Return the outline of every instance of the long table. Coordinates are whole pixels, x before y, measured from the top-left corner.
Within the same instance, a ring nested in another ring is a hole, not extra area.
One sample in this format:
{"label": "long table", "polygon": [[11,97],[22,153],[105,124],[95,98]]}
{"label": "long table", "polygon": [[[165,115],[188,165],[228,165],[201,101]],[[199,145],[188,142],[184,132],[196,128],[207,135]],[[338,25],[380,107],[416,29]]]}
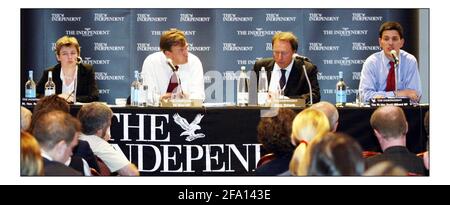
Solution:
{"label": "long table", "polygon": [[[114,114],[111,129],[112,138],[110,142],[116,149],[120,149],[133,163],[137,165],[142,175],[171,176],[177,175],[192,176],[211,175],[215,176],[234,175],[252,175],[260,156],[266,152],[257,141],[256,127],[260,119],[262,109],[257,107],[220,107],[198,108],[122,107],[112,107]],[[355,138],[361,145],[364,150],[373,151],[381,151],[380,147],[369,122],[370,117],[375,108],[345,108],[339,108],[339,122],[338,131],[346,133]],[[412,152],[417,153],[425,150],[428,139],[424,129],[423,122],[425,112],[429,110],[429,106],[419,106],[415,107],[403,107],[410,127],[407,136],[407,146]],[[80,106],[72,106],[71,111],[74,116],[78,111]],[[294,109],[298,112],[302,109]]]}

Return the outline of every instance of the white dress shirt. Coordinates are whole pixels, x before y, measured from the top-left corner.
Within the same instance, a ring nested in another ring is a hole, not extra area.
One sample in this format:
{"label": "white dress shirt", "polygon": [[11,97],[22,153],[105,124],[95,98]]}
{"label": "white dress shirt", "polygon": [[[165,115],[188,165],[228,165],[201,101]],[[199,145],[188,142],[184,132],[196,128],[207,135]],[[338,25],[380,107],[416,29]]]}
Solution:
{"label": "white dress shirt", "polygon": [[[277,92],[279,87],[279,82],[281,78],[281,73],[282,75],[281,69],[276,62],[272,71],[271,78],[269,86],[269,91],[272,92]],[[291,72],[294,60],[292,60],[290,64],[285,68],[286,71],[285,75],[286,79],[286,83],[284,87],[279,89],[284,90],[287,84],[290,73]]]}
{"label": "white dress shirt", "polygon": [[[158,94],[165,94],[167,90],[169,83],[171,77],[173,72],[169,65],[167,64],[166,60],[166,56],[161,52],[157,52],[148,56],[144,61],[142,69],[142,73],[144,81],[144,85],[148,85],[149,92],[155,89],[161,92]],[[204,86],[203,69],[202,64],[198,57],[188,52],[188,63],[180,65],[177,72],[180,80],[183,93],[187,94],[190,99],[199,99],[204,100],[205,98]]]}

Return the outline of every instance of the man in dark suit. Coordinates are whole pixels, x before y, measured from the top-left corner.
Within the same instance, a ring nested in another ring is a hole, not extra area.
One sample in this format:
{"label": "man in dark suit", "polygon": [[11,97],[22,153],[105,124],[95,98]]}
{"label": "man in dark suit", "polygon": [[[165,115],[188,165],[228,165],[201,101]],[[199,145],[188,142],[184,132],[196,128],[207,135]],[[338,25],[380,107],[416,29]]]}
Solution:
{"label": "man in dark suit", "polygon": [[372,115],[370,121],[372,127],[382,149],[383,153],[366,159],[367,169],[381,161],[390,161],[402,167],[409,172],[414,174],[425,175],[425,168],[422,159],[418,157],[413,153],[409,152],[406,146],[406,134],[408,130],[408,125],[406,118],[402,109],[394,106],[385,106],[377,109]]}
{"label": "man in dark suit", "polygon": [[264,67],[267,72],[267,76],[269,81],[269,93],[273,94],[275,92],[281,91],[283,95],[292,98],[302,98],[309,102],[310,100],[310,92],[307,80],[302,66],[305,65],[306,72],[311,84],[313,102],[320,102],[320,90],[317,78],[317,67],[309,61],[309,59],[299,56],[294,58],[294,54],[297,52],[298,46],[298,41],[296,36],[291,32],[280,32],[273,35],[272,42],[273,58],[267,58],[259,60],[254,64],[254,70],[259,81],[259,71]]}
{"label": "man in dark suit", "polygon": [[78,144],[78,133],[80,130],[80,123],[69,114],[61,111],[50,111],[40,115],[33,128],[32,132],[41,147],[41,152],[44,162],[44,175],[51,176],[81,176],[81,173],[63,164],[66,163],[72,155],[72,149]]}

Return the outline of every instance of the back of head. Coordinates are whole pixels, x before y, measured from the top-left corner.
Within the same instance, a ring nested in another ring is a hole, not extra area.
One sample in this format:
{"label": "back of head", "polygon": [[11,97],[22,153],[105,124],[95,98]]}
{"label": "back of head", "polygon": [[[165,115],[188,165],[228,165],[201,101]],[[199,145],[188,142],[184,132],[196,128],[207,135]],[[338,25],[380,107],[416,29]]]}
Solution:
{"label": "back of head", "polygon": [[295,53],[297,51],[298,47],[298,40],[296,36],[291,32],[278,32],[273,36],[272,41],[272,46],[273,46],[275,41],[287,41],[289,42],[291,46]]}
{"label": "back of head", "polygon": [[400,38],[403,39],[403,28],[400,23],[391,21],[389,21],[382,24],[379,29],[379,38],[382,38],[382,35],[384,31],[389,30],[396,30],[399,34]]}
{"label": "back of head", "polygon": [[171,47],[174,46],[183,46],[187,44],[187,41],[184,33],[178,29],[172,28],[162,34],[160,38],[160,50],[164,52],[165,51],[171,51]]}
{"label": "back of head", "polygon": [[32,176],[43,175],[43,161],[41,156],[40,147],[38,143],[34,137],[30,134],[27,132],[21,131],[20,139],[21,153],[20,157],[21,159],[20,163],[21,169],[21,176]]}
{"label": "back of head", "polygon": [[312,105],[311,108],[319,110],[323,112],[327,117],[328,118],[331,131],[336,131],[338,121],[339,117],[338,111],[334,105],[330,103],[325,101],[321,101]]}
{"label": "back of head", "polygon": [[73,117],[69,114],[61,111],[51,111],[40,114],[36,122],[36,123],[32,131],[32,133],[40,144],[41,148],[47,151],[52,150],[56,144],[63,140],[68,144],[72,142],[74,138],[76,133],[80,131],[80,124],[77,119]]}
{"label": "back of head", "polygon": [[309,146],[305,156],[304,164],[301,166],[305,166],[307,171],[307,175],[314,176],[358,176],[363,174],[364,170],[364,160],[362,154],[362,150],[358,142],[351,137],[342,133],[334,133],[330,132],[320,138],[314,139]]}
{"label": "back of head", "polygon": [[399,138],[406,135],[408,127],[405,115],[403,111],[400,107],[392,106],[388,106],[380,107],[375,110],[371,117],[370,122],[372,128],[378,131],[385,139],[394,138]]}
{"label": "back of head", "polygon": [[22,106],[21,107],[21,130],[25,131],[29,129],[31,122],[32,115],[31,111],[26,108]]}
{"label": "back of head", "polygon": [[67,102],[67,101],[57,95],[53,95],[49,96],[41,97],[34,108],[33,112],[37,112],[41,110],[46,109],[50,111],[57,110],[59,110],[68,113],[70,112],[70,106]]}
{"label": "back of head", "polygon": [[296,114],[295,112],[290,109],[283,108],[279,110],[277,115],[273,117],[265,117],[261,118],[257,128],[258,140],[269,153],[275,153],[275,155],[282,155],[286,153],[291,153],[294,147],[293,146],[290,139],[292,127],[292,122]]}
{"label": "back of head", "polygon": [[110,122],[112,117],[113,112],[112,111],[108,106],[98,102],[94,102],[87,104],[83,105],[79,111],[77,116],[81,123],[82,127],[82,132],[87,135],[92,135],[96,133],[99,129],[102,129],[106,127],[104,126],[110,126]]}
{"label": "back of head", "polygon": [[292,142],[295,142],[297,145],[303,140],[308,142],[312,140],[315,136],[319,136],[324,134],[330,131],[330,127],[329,124],[328,119],[325,114],[321,111],[314,109],[305,109],[296,116],[293,122],[292,129]]}
{"label": "back of head", "polygon": [[61,111],[67,113],[71,112],[70,111],[70,105],[62,98],[61,98],[57,95],[50,95],[52,96],[47,96],[40,98],[33,110],[33,114],[31,119],[30,128],[29,127],[30,132],[34,132],[32,131],[34,128],[37,120],[41,115],[51,111]]}
{"label": "back of head", "polygon": [[407,176],[408,174],[408,172],[400,166],[398,166],[389,161],[382,161],[372,166],[364,172],[364,175],[367,176]]}

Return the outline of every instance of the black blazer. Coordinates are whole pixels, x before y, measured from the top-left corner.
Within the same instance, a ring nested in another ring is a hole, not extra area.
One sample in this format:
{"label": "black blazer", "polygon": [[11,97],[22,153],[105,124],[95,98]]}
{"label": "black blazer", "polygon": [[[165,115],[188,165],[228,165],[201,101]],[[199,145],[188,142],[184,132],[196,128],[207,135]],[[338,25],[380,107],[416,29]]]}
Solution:
{"label": "black blazer", "polygon": [[425,175],[425,168],[422,159],[418,157],[414,154],[408,151],[407,147],[401,146],[393,146],[388,148],[381,154],[370,157],[365,160],[366,164],[366,168],[369,168],[374,165],[380,162],[385,161],[390,161],[397,165],[402,167],[409,172],[422,175]]}
{"label": "black blazer", "polygon": [[78,156],[86,160],[86,161],[89,165],[89,167],[99,170],[99,167],[97,163],[96,157],[91,148],[88,142],[83,140],[78,140],[78,145],[73,148],[73,156]]}
{"label": "black blazer", "polygon": [[[302,65],[305,64],[308,76],[311,83],[313,102],[315,103],[320,101],[320,89],[319,84],[317,78],[317,73],[318,71],[316,66],[310,62],[305,60],[295,58],[289,77],[288,76],[286,87],[284,92],[285,96],[292,98],[301,98],[305,99],[307,104],[309,101],[309,87],[303,71]],[[254,66],[254,70],[256,74],[258,80],[261,67],[265,67],[269,83],[271,79],[271,74],[273,70],[275,62],[272,58],[266,58],[257,61]]]}
{"label": "black blazer", "polygon": [[59,162],[49,160],[44,157],[43,156],[44,166],[44,175],[47,176],[82,176],[82,173],[78,172],[78,171],[63,164]]}
{"label": "black blazer", "polygon": [[[77,82],[76,101],[79,102],[85,102],[83,103],[89,102],[98,101],[99,97],[99,93],[97,85],[95,79],[95,73],[92,65],[88,64],[79,64],[78,67],[77,78]],[[52,71],[53,81],[56,87],[56,94],[62,94],[62,80],[60,79],[61,69],[61,64],[58,64],[53,67],[49,68],[45,70],[43,75],[39,81],[36,87],[37,97],[42,97],[45,93],[45,87],[44,89],[45,84],[48,80],[48,71]]]}

